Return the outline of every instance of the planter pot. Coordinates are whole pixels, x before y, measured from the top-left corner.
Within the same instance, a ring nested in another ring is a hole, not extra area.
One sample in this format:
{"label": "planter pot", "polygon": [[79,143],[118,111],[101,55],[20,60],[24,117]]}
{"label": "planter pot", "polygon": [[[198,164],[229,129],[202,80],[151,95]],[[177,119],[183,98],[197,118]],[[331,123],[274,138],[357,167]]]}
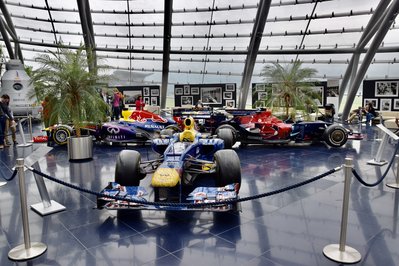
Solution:
{"label": "planter pot", "polygon": [[93,141],[92,136],[83,136],[79,137],[74,136],[67,138],[68,156],[69,160],[81,160],[92,159],[93,155]]}

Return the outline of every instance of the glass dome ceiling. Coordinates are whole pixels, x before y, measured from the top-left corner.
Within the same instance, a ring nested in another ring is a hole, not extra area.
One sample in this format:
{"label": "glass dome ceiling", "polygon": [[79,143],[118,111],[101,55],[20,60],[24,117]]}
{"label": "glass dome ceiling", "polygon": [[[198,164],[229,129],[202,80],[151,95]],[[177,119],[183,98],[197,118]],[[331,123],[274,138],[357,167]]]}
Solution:
{"label": "glass dome ceiling", "polygon": [[[311,67],[318,70],[317,79],[342,79],[354,52],[369,21],[381,1],[375,0],[280,0],[276,1],[240,0],[163,1],[157,0],[148,1],[136,0],[81,0],[73,1],[51,0],[0,0],[1,5],[3,30],[8,32],[7,37],[2,34],[1,43],[5,60],[22,56],[25,65],[36,67],[35,57],[42,53],[56,50],[57,45],[61,43],[68,48],[76,48],[83,44],[95,48],[97,58],[102,63],[110,66],[116,77],[111,85],[162,84],[165,79],[168,84],[168,94],[173,94],[173,85],[178,84],[221,83],[236,83],[238,88],[242,84],[246,66],[254,69],[248,82],[253,83],[265,81],[260,75],[263,66],[271,62],[289,63],[297,59],[301,60],[305,67]],[[399,51],[399,37],[396,19],[391,25],[371,63],[365,75],[365,79],[398,78],[397,56]],[[252,37],[254,29],[262,29],[262,15],[265,20],[264,30]],[[366,44],[360,59],[360,65],[370,44]],[[18,41],[21,51],[14,51],[15,37]],[[253,49],[253,43],[258,37],[259,49]],[[263,6],[266,11],[257,16],[257,11]],[[253,62],[249,59],[252,52],[256,53]],[[170,42],[170,50],[163,47]]]}

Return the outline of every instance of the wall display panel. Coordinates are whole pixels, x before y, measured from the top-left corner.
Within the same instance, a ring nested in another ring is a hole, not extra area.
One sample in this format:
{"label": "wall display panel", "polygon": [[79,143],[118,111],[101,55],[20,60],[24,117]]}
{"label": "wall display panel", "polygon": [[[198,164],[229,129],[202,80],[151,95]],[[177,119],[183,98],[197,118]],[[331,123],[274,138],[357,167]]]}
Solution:
{"label": "wall display panel", "polygon": [[116,86],[120,92],[124,95],[124,102],[126,107],[135,107],[135,101],[137,100],[138,96],[142,96],[143,97],[143,101],[148,105],[154,106],[158,106],[160,102],[160,86],[158,85],[144,85],[142,86]]}
{"label": "wall display panel", "polygon": [[175,106],[195,106],[200,100],[204,106],[218,107],[227,107],[234,108],[236,101],[236,83],[229,83],[227,84],[197,84],[175,85],[174,89],[175,101]]}
{"label": "wall display panel", "polygon": [[[279,89],[273,84],[269,83],[252,83],[252,107],[266,107],[265,105],[268,99],[272,96],[276,97],[279,93]],[[339,87],[338,89],[336,82],[329,83],[333,85],[329,86],[327,81],[322,81],[318,82],[315,82],[312,88],[315,93],[315,102],[317,103],[318,107],[322,107],[331,102],[327,100],[332,98],[331,93],[327,94],[328,91],[337,91],[333,94],[338,96]],[[280,104],[284,104],[281,101]]]}
{"label": "wall display panel", "polygon": [[385,111],[399,110],[398,101],[398,88],[399,80],[395,79],[382,79],[380,80],[363,80],[363,102],[365,105],[368,101],[372,101],[376,110]]}

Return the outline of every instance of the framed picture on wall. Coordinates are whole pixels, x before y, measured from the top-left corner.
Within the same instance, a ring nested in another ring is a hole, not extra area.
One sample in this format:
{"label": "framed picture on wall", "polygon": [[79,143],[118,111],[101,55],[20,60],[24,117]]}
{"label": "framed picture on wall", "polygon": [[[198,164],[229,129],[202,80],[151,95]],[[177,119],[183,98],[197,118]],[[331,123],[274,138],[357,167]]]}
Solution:
{"label": "framed picture on wall", "polygon": [[397,97],[398,95],[398,82],[396,81],[377,81],[375,84],[375,97]]}
{"label": "framed picture on wall", "polygon": [[183,88],[179,87],[175,88],[175,95],[183,95]]}
{"label": "framed picture on wall", "polygon": [[221,104],[222,102],[222,88],[220,87],[204,87],[202,88],[201,89],[201,99],[202,103],[211,104]]}
{"label": "framed picture on wall", "polygon": [[223,95],[223,99],[233,99],[233,92],[229,91],[228,92],[224,92]]}
{"label": "framed picture on wall", "polygon": [[190,95],[190,86],[189,85],[185,85],[184,88],[184,95]]}
{"label": "framed picture on wall", "polygon": [[226,108],[234,108],[235,106],[235,100],[226,100],[226,106],[225,104]]}
{"label": "framed picture on wall", "polygon": [[258,92],[258,100],[259,100],[263,101],[267,99],[267,92]]}
{"label": "framed picture on wall", "polygon": [[234,91],[234,85],[236,84],[226,84],[226,91]]}
{"label": "framed picture on wall", "polygon": [[148,105],[150,105],[150,98],[148,97],[144,97],[143,99],[145,104]]}
{"label": "framed picture on wall", "polygon": [[150,91],[149,87],[143,87],[143,96],[150,96]]}
{"label": "framed picture on wall", "polygon": [[150,105],[153,106],[157,106],[158,104],[157,97],[151,97],[151,101]]}
{"label": "framed picture on wall", "polygon": [[393,108],[393,109],[398,110],[399,110],[399,99],[394,99]]}
{"label": "framed picture on wall", "polygon": [[380,110],[383,111],[391,111],[391,101],[392,103],[391,99],[381,99],[380,102]]}
{"label": "framed picture on wall", "polygon": [[378,109],[378,99],[372,98],[366,98],[365,97],[363,106],[365,106],[370,102],[374,103],[373,104],[373,107],[376,109]]}
{"label": "framed picture on wall", "polygon": [[159,96],[159,89],[151,89],[151,96]]}
{"label": "framed picture on wall", "polygon": [[191,94],[194,95],[199,95],[199,87],[192,87],[191,90]]}
{"label": "framed picture on wall", "polygon": [[265,84],[256,84],[255,87],[255,91],[257,92],[261,91],[265,91]]}
{"label": "framed picture on wall", "polygon": [[181,105],[193,105],[193,96],[181,96]]}

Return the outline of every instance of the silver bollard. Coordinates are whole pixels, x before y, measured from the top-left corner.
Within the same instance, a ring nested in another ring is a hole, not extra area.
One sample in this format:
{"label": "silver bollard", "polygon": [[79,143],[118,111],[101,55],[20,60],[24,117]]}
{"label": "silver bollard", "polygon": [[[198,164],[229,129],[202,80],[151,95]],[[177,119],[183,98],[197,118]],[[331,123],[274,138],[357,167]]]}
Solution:
{"label": "silver bollard", "polygon": [[27,202],[25,186],[24,162],[24,158],[17,158],[17,164],[16,169],[18,170],[20,198],[21,208],[23,227],[24,239],[24,243],[10,250],[8,254],[9,259],[17,261],[32,259],[41,255],[47,250],[47,246],[45,244],[38,242],[30,242],[30,236],[28,216]]}
{"label": "silver bollard", "polygon": [[392,183],[386,184],[386,186],[397,189],[399,189],[399,155],[397,155],[399,154],[395,155],[395,159],[397,164],[396,173],[396,183]]}
{"label": "silver bollard", "polygon": [[323,250],[323,254],[328,258],[336,262],[345,263],[355,263],[361,261],[361,254],[355,249],[346,245],[347,224],[348,216],[349,197],[351,180],[352,175],[353,159],[349,158],[345,158],[344,173],[345,173],[344,194],[342,212],[340,240],[339,244],[332,244],[325,246]]}

